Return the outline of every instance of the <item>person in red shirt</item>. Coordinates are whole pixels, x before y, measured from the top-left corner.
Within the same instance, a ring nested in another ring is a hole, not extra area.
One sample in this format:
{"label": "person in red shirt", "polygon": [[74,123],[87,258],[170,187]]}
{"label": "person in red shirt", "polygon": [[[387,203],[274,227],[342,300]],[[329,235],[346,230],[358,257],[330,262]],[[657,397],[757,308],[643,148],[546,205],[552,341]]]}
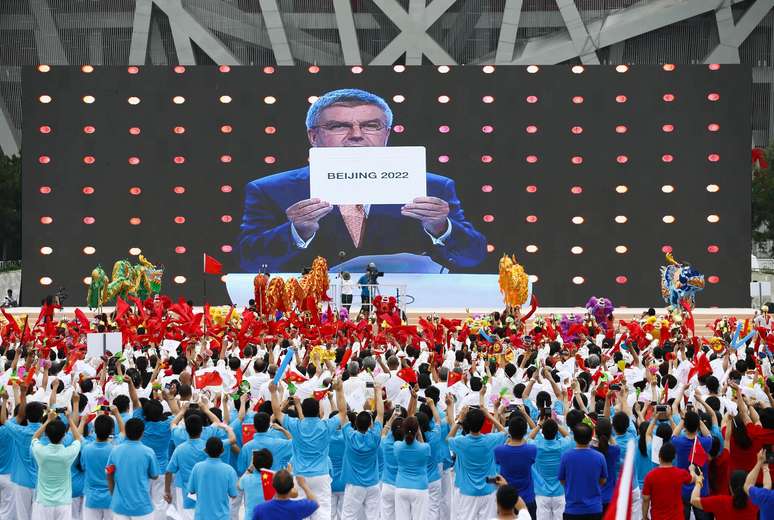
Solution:
{"label": "person in red shirt", "polygon": [[645,478],[642,493],[642,520],[684,520],[684,511],[681,492],[683,485],[693,483],[696,477],[684,469],[674,467],[673,464],[676,454],[675,446],[670,443],[664,443],[659,452],[659,466],[648,473]]}
{"label": "person in red shirt", "polygon": [[732,472],[729,484],[730,495],[717,495],[704,497],[700,496],[704,478],[702,475],[695,475],[695,485],[691,497],[691,504],[695,507],[701,509],[706,512],[714,514],[716,520],[757,520],[758,508],[753,505],[744,489],[744,485],[747,474],[742,470]]}
{"label": "person in red shirt", "polygon": [[724,437],[722,443],[715,437],[713,437],[713,445],[710,453],[711,459],[709,468],[710,490],[710,495],[729,495],[729,485],[731,472],[730,465],[730,447],[732,431],[733,417],[727,414],[723,422],[723,427]]}

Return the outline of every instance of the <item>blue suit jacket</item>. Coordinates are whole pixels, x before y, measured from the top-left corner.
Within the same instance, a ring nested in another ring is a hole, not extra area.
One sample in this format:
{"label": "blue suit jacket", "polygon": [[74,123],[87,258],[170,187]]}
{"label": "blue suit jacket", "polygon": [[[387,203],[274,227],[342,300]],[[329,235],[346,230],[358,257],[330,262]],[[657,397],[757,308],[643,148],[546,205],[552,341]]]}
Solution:
{"label": "blue suit jacket", "polygon": [[452,179],[427,172],[427,194],[447,201],[450,207],[451,234],[442,245],[434,245],[419,221],[400,215],[401,205],[371,205],[365,226],[364,239],[356,249],[339,211],[335,209],[319,221],[320,226],[315,237],[305,250],[297,247],[291,233],[291,226],[284,211],[293,204],[310,197],[309,184],[309,167],[304,167],[268,176],[254,181],[246,185],[244,210],[239,241],[240,266],[244,272],[257,272],[262,264],[267,264],[270,272],[296,272],[310,265],[315,256],[323,256],[333,265],[339,257],[348,260],[357,256],[391,254],[404,252],[430,256],[435,261],[451,270],[474,267],[482,262],[486,255],[486,239],[465,218]]}

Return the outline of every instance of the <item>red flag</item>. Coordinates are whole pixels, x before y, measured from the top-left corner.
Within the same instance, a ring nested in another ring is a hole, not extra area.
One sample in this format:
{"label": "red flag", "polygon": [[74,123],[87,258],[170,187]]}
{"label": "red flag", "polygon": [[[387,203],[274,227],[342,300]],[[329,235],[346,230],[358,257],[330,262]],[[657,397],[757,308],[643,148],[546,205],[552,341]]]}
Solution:
{"label": "red flag", "polygon": [[215,370],[211,370],[195,376],[194,379],[195,385],[197,389],[201,389],[210,386],[221,386],[223,383],[222,379],[219,373]]}
{"label": "red flag", "polygon": [[242,439],[243,445],[251,441],[255,434],[255,429],[254,424],[242,424]]}
{"label": "red flag", "polygon": [[21,336],[21,331],[14,317],[7,312],[4,308],[0,308],[0,310],[6,319],[9,323],[10,330],[12,330],[17,336]]}
{"label": "red flag", "polygon": [[268,501],[272,499],[276,493],[276,491],[273,486],[273,482],[274,472],[266,469],[260,469],[261,477],[261,482],[263,491],[264,501]]}
{"label": "red flag", "polygon": [[116,315],[116,321],[120,320],[126,312],[130,309],[130,305],[119,296],[117,296],[115,309]]}
{"label": "red flag", "polygon": [[325,398],[330,390],[328,389],[324,389],[322,390],[317,390],[313,392],[313,396],[315,400],[320,401]]}
{"label": "red flag", "polygon": [[413,384],[417,383],[417,376],[413,369],[409,367],[405,367],[397,372],[397,376],[409,384]]}
{"label": "red flag", "polygon": [[458,372],[453,371],[448,373],[447,382],[447,387],[450,387],[459,382],[462,380],[462,374]]}
{"label": "red flag", "polygon": [[631,511],[632,505],[632,489],[635,445],[634,447],[634,441],[630,440],[627,447],[626,456],[619,476],[617,485],[611,500],[602,520],[630,520],[632,517]]}
{"label": "red flag", "polygon": [[284,379],[286,382],[301,383],[308,381],[308,378],[304,376],[298,372],[294,370],[287,370],[286,375],[285,373]]}
{"label": "red flag", "polygon": [[207,274],[222,275],[222,263],[218,261],[205,253],[203,255],[203,272]]}
{"label": "red flag", "polygon": [[705,465],[708,460],[708,456],[702,445],[698,440],[698,435],[694,438],[694,442],[690,457],[691,463],[697,466],[701,467]]}
{"label": "red flag", "polygon": [[77,319],[82,332],[88,332],[91,327],[90,323],[87,317],[83,311],[77,308],[76,308],[74,312]]}

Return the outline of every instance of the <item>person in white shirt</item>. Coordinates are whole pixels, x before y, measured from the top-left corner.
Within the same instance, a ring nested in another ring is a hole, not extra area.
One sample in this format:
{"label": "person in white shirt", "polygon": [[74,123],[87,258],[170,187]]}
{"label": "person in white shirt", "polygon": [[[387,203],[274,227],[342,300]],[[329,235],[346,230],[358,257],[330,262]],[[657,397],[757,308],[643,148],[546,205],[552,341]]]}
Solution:
{"label": "person in white shirt", "polygon": [[525,503],[515,488],[509,485],[503,477],[498,475],[496,478],[496,483],[499,487],[496,493],[497,515],[491,520],[511,520],[515,519],[522,520],[532,520]]}

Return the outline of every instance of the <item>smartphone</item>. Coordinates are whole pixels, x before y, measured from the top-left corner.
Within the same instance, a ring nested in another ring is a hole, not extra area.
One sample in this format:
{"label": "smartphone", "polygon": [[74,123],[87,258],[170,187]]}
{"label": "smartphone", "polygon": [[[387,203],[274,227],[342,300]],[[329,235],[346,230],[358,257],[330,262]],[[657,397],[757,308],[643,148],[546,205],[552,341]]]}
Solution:
{"label": "smartphone", "polygon": [[495,477],[486,477],[486,483],[492,484],[496,484],[497,480],[497,478]]}
{"label": "smartphone", "polygon": [[67,411],[67,409],[63,407],[59,407],[61,408],[55,408],[55,412],[58,414],[65,414]]}
{"label": "smartphone", "polygon": [[765,448],[766,459],[766,463],[770,465],[774,465],[774,449],[771,445],[767,445],[763,448]]}
{"label": "smartphone", "polygon": [[551,407],[545,407],[541,408],[541,416],[546,418],[550,418],[552,414],[552,410]]}
{"label": "smartphone", "polygon": [[668,412],[669,406],[664,404],[660,404],[662,405],[657,405],[655,409],[656,413],[664,413]]}
{"label": "smartphone", "polygon": [[422,396],[417,396],[417,401],[423,403],[427,402],[426,401],[426,398]]}
{"label": "smartphone", "polygon": [[618,384],[611,384],[608,388],[612,391],[617,391],[621,390],[621,386]]}
{"label": "smartphone", "polygon": [[373,387],[374,389],[374,382],[370,381],[366,382],[366,388],[372,389]]}
{"label": "smartphone", "polygon": [[110,406],[108,405],[101,405],[100,408],[101,411],[104,412],[109,413],[110,411]]}

